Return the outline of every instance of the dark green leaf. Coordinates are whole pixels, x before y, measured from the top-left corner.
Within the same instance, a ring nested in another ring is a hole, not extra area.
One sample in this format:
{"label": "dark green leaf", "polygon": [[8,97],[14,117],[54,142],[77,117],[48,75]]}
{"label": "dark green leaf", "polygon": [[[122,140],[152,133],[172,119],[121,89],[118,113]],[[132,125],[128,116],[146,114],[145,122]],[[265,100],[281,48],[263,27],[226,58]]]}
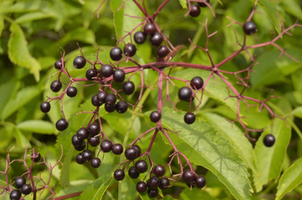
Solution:
{"label": "dark green leaf", "polygon": [[27,120],[29,121],[24,121],[18,124],[17,126],[21,131],[34,132],[40,134],[54,134],[56,130],[53,124],[49,122],[41,120]]}

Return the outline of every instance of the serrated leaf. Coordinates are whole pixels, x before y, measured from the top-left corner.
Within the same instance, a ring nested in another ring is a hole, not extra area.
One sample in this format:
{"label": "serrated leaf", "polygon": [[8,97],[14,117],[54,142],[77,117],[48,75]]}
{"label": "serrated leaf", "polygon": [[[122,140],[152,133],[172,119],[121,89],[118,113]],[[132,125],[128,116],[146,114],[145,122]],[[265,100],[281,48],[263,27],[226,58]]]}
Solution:
{"label": "serrated leaf", "polygon": [[175,131],[181,131],[176,134],[173,133],[169,134],[174,144],[180,152],[184,153],[192,163],[202,166],[213,172],[228,189],[236,199],[245,200],[250,199],[250,192],[251,188],[246,167],[244,163],[237,153],[235,149],[225,137],[214,129],[210,124],[197,118],[194,124],[188,125],[183,122],[184,112],[177,112],[171,109],[163,109],[162,116],[162,124],[169,129]]}
{"label": "serrated leaf", "polygon": [[[115,1],[111,1],[111,6],[114,16],[114,23],[116,34],[117,39],[119,39],[127,34],[135,28],[142,20],[137,17],[143,17],[143,15],[139,8],[135,4],[132,0],[113,0]],[[130,37],[128,37],[124,39],[123,40],[124,43],[129,43],[130,41]],[[129,17],[131,16],[135,16],[137,18]],[[124,3],[124,6],[121,5]]]}
{"label": "serrated leaf", "polygon": [[[270,124],[264,131],[261,135],[257,142],[255,147],[256,161],[257,162],[259,175],[254,175],[254,179],[255,185],[257,192],[261,190],[263,185],[274,178],[276,181],[280,174],[282,165],[285,158],[287,146],[288,146],[291,135],[291,129],[286,126],[285,122],[279,119],[274,119],[273,124],[273,129],[271,130]],[[269,133],[274,135],[276,140],[275,144],[271,147],[266,147],[263,143],[263,138]]]}
{"label": "serrated leaf", "polygon": [[113,178],[111,173],[110,175],[109,173],[101,176],[89,186],[86,188],[80,196],[80,200],[97,200],[102,199],[103,196],[110,184]]}
{"label": "serrated leaf", "polygon": [[179,0],[179,2],[183,9],[187,9],[187,1],[185,0]]}
{"label": "serrated leaf", "polygon": [[64,188],[69,186],[70,184],[70,170],[71,162],[74,150],[74,148],[71,144],[70,147],[67,153],[63,162],[63,166],[61,170],[60,181],[61,186]]}
{"label": "serrated leaf", "polygon": [[27,120],[29,121],[24,121],[18,124],[17,127],[22,131],[34,132],[40,134],[54,134],[55,132],[55,128],[53,124],[49,122],[41,120]]}
{"label": "serrated leaf", "polygon": [[291,191],[296,187],[301,184],[302,180],[302,170],[301,172],[302,164],[302,158],[300,158],[294,162],[282,175],[279,181],[277,189],[278,189],[276,196],[276,200],[281,200],[283,196],[287,193]]}
{"label": "serrated leaf", "polygon": [[302,106],[300,106],[296,108],[292,111],[292,114],[296,117],[302,118]]}
{"label": "serrated leaf", "polygon": [[10,27],[11,34],[8,45],[8,54],[10,59],[13,63],[22,67],[24,67],[30,70],[30,73],[34,75],[35,79],[38,82],[40,80],[40,76],[39,72],[41,68],[40,64],[34,57],[33,58],[29,52],[26,39],[25,38],[24,34],[20,26],[15,23],[12,23]]}

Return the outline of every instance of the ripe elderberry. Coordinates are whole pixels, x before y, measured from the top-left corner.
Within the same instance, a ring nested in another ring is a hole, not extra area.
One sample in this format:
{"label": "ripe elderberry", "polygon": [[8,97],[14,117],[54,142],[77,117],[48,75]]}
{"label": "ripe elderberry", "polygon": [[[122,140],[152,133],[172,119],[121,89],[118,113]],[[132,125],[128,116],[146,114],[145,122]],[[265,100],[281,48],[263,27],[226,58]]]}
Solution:
{"label": "ripe elderberry", "polygon": [[140,173],[136,170],[136,168],[132,166],[133,167],[131,167],[128,169],[128,173],[129,177],[132,177],[130,178],[134,179],[138,178]]}
{"label": "ripe elderberry", "polygon": [[135,145],[131,147],[134,148],[136,151],[136,158],[138,158],[141,154],[141,150],[139,146],[138,145]]}
{"label": "ripe elderberry", "polygon": [[77,131],[77,138],[80,140],[86,140],[84,139],[88,138],[89,134],[88,129],[83,127],[81,128]]}
{"label": "ripe elderberry", "polygon": [[62,64],[61,60],[57,60],[54,65],[54,67],[58,70],[62,69]]}
{"label": "ripe elderberry", "polygon": [[21,197],[21,192],[20,191],[15,189],[16,190],[12,190],[10,194],[10,199],[13,200],[19,200]]}
{"label": "ripe elderberry", "polygon": [[251,21],[246,22],[243,26],[243,30],[245,34],[250,35],[254,34],[256,32],[257,28],[255,23]]}
{"label": "ripe elderberry", "polygon": [[99,103],[105,103],[106,101],[106,99],[107,93],[103,91],[100,91],[97,95],[97,99]]}
{"label": "ripe elderberry", "polygon": [[143,181],[141,181],[136,184],[136,188],[137,192],[142,193],[146,191],[147,189],[147,184]]}
{"label": "ripe elderberry", "polygon": [[116,105],[116,111],[119,113],[125,113],[126,112],[128,108],[128,104],[124,101],[119,101]]}
{"label": "ripe elderberry", "polygon": [[77,134],[76,134],[72,136],[72,144],[75,146],[82,146],[84,142],[82,141],[84,140],[80,140],[77,136]]}
{"label": "ripe elderberry", "polygon": [[57,92],[61,90],[62,87],[62,83],[59,81],[57,80],[55,80],[51,83],[50,88],[53,92]]}
{"label": "ripe elderberry", "polygon": [[62,118],[63,119],[59,119],[56,123],[56,129],[60,131],[65,131],[63,130],[67,129],[68,125],[68,122],[66,120]]}
{"label": "ripe elderberry", "polygon": [[117,169],[114,173],[114,178],[118,181],[120,181],[124,179],[125,174],[123,170],[119,169]]}
{"label": "ripe elderberry", "polygon": [[272,134],[268,134],[264,137],[263,142],[266,147],[270,147],[274,145],[275,141],[275,138]]}
{"label": "ripe elderberry", "polygon": [[88,140],[89,144],[94,147],[98,145],[99,145],[100,141],[100,138],[98,137],[90,137]]}
{"label": "ripe elderberry", "polygon": [[44,113],[46,113],[50,111],[51,107],[50,103],[48,102],[42,102],[40,105],[40,110]]}
{"label": "ripe elderberry", "polygon": [[202,176],[198,176],[200,177],[196,177],[194,181],[195,185],[199,188],[203,188],[206,184],[206,179]]}
{"label": "ripe elderberry", "polygon": [[147,165],[146,161],[142,160],[140,160],[136,162],[135,165],[136,170],[140,173],[142,173],[146,172],[148,168],[148,163]]}
{"label": "ripe elderberry", "polygon": [[113,76],[113,77],[116,82],[121,83],[124,81],[125,77],[125,72],[123,70],[119,69],[118,69],[114,71]]}
{"label": "ripe elderberry", "polygon": [[150,119],[151,121],[156,123],[157,122],[161,119],[161,113],[160,113],[157,111],[153,111],[150,115]]}
{"label": "ripe elderberry", "polygon": [[86,64],[86,62],[85,58],[81,56],[77,56],[74,60],[73,63],[74,67],[78,69],[79,69],[83,68]]}
{"label": "ripe elderberry", "polygon": [[161,46],[157,49],[157,53],[158,57],[162,58],[165,57],[169,54],[169,49],[165,46]]}
{"label": "ripe elderberry", "polygon": [[195,5],[191,5],[191,9],[189,13],[190,15],[190,16],[194,17],[198,17],[200,14],[200,10],[199,6],[198,6],[194,4]]}
{"label": "ripe elderberry", "polygon": [[31,154],[31,160],[32,158],[34,162],[39,162],[41,158],[41,157],[40,153],[36,152]]}
{"label": "ripe elderberry", "polygon": [[119,47],[115,47],[111,49],[110,52],[110,58],[115,61],[119,61],[122,57],[122,51]]}
{"label": "ripe elderberry", "polygon": [[[202,2],[198,2],[198,5],[201,7],[207,7],[207,5],[206,4]],[[210,0],[205,0],[205,3],[206,1],[209,5],[210,4]]]}
{"label": "ripe elderberry", "polygon": [[153,172],[155,176],[160,177],[164,175],[165,173],[165,169],[162,165],[158,165],[154,167]]}
{"label": "ripe elderberry", "polygon": [[144,34],[142,31],[139,31],[135,33],[134,36],[134,41],[138,44],[143,44],[145,42],[146,38],[145,32]]}
{"label": "ripe elderberry", "polygon": [[67,90],[66,94],[70,97],[75,97],[77,94],[77,88],[72,86],[70,86]]}
{"label": "ripe elderberry", "polygon": [[26,195],[30,194],[32,191],[32,189],[30,185],[28,184],[24,184],[23,186],[22,184],[21,191],[22,193]]}
{"label": "ripe elderberry", "polygon": [[193,88],[191,89],[197,90],[201,89],[203,86],[204,82],[202,78],[198,76],[197,76],[193,78],[192,77],[190,84],[190,86]]}
{"label": "ripe elderberry", "polygon": [[131,147],[125,150],[125,157],[129,160],[135,160],[137,157],[137,153],[136,149],[135,149],[132,147]]}
{"label": "ripe elderberry", "polygon": [[21,177],[18,177],[17,179],[16,177],[15,184],[17,188],[21,188],[23,184],[24,185],[26,182],[25,178]]}
{"label": "ripe elderberry", "polygon": [[86,78],[89,80],[94,80],[97,76],[97,72],[93,69],[88,69],[86,72]]}
{"label": "ripe elderberry", "polygon": [[148,35],[152,35],[155,34],[156,30],[156,28],[154,24],[150,23],[149,23],[145,25],[144,28],[144,33]]}
{"label": "ripe elderberry", "polygon": [[148,189],[148,196],[152,198],[154,198],[158,195],[158,191],[159,192],[157,188],[153,188],[155,189]]}
{"label": "ripe elderberry", "polygon": [[161,44],[163,40],[163,38],[162,34],[161,34],[157,32],[152,36],[150,38],[150,43],[155,46],[157,46]]}
{"label": "ripe elderberry", "polygon": [[84,164],[85,162],[85,160],[83,158],[82,153],[79,153],[76,157],[76,162],[79,164]]}
{"label": "ripe elderberry", "polygon": [[93,123],[89,125],[88,129],[89,133],[93,136],[98,135],[100,131],[100,128],[98,124],[94,123]]}
{"label": "ripe elderberry", "polygon": [[114,104],[110,104],[106,103],[105,106],[105,110],[109,113],[114,112],[116,108],[116,105]]}
{"label": "ripe elderberry", "polygon": [[127,95],[131,95],[134,91],[135,90],[135,86],[133,82],[131,81],[127,81],[123,83],[122,88],[123,92]]}
{"label": "ripe elderberry", "polygon": [[195,176],[193,172],[188,169],[189,170],[185,170],[182,175],[183,180],[188,183],[192,182],[195,178]]}
{"label": "ripe elderberry", "polygon": [[124,48],[124,53],[126,56],[130,56],[131,57],[135,55],[136,53],[136,46],[134,44],[128,43],[130,44],[126,44]]}
{"label": "ripe elderberry", "polygon": [[105,152],[110,152],[112,148],[112,144],[111,141],[107,140],[104,140],[102,141],[100,146],[102,151]]}
{"label": "ripe elderberry", "polygon": [[98,158],[93,158],[91,161],[91,166],[94,168],[98,168],[101,164],[101,160]]}
{"label": "ripe elderberry", "polygon": [[115,104],[116,102],[116,95],[111,93],[109,94],[107,94],[105,100],[106,104]]}
{"label": "ripe elderberry", "polygon": [[159,187],[162,191],[163,190],[167,189],[170,184],[170,182],[168,178],[163,177],[163,178],[160,179],[160,182]]}
{"label": "ripe elderberry", "polygon": [[83,151],[82,154],[83,160],[86,162],[90,161],[92,158],[92,152],[88,149],[87,149]]}
{"label": "ripe elderberry", "polygon": [[189,101],[192,96],[192,92],[190,88],[185,86],[181,88],[180,87],[178,94],[179,99],[185,101]]}
{"label": "ripe elderberry", "polygon": [[148,183],[149,188],[157,188],[158,187],[160,183],[160,179],[158,177],[155,176],[151,177],[148,181],[149,185]]}
{"label": "ripe elderberry", "polygon": [[114,73],[114,70],[112,66],[107,64],[106,64],[102,66],[100,70],[100,74],[104,77],[108,78],[109,77]]}
{"label": "ripe elderberry", "polygon": [[184,119],[185,123],[190,124],[194,123],[196,118],[194,114],[190,112],[189,112],[184,115]]}
{"label": "ripe elderberry", "polygon": [[91,101],[92,105],[96,106],[97,107],[101,106],[103,104],[99,102],[97,96],[97,94],[96,94],[92,96]]}
{"label": "ripe elderberry", "polygon": [[113,145],[111,151],[112,149],[112,151],[115,155],[119,155],[123,153],[123,146],[120,144],[117,143]]}
{"label": "ripe elderberry", "polygon": [[86,148],[86,144],[84,141],[81,145],[77,145],[73,147],[78,151],[81,151],[85,149]]}

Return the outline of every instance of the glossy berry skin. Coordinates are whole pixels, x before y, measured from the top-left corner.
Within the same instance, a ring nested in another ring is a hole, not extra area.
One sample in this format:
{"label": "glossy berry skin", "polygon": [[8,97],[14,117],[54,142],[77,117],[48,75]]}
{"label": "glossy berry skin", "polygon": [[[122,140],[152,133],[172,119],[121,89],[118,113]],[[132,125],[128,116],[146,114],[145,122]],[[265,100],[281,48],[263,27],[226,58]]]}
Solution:
{"label": "glossy berry skin", "polygon": [[84,141],[83,143],[79,145],[75,145],[74,148],[78,151],[82,151],[86,148],[86,144]]}
{"label": "glossy berry skin", "polygon": [[79,164],[84,164],[85,162],[85,160],[83,158],[82,153],[79,153],[76,157],[76,162]]}
{"label": "glossy berry skin", "polygon": [[106,102],[106,99],[107,93],[103,91],[100,91],[97,95],[97,99],[100,104],[101,102],[101,104]]}
{"label": "glossy berry skin", "polygon": [[[202,2],[198,2],[198,5],[201,7],[207,7],[207,5],[206,4]],[[210,4],[210,0],[205,0],[205,3],[206,1],[209,5]]]}
{"label": "glossy berry skin", "polygon": [[191,9],[189,13],[190,15],[190,16],[194,17],[198,17],[200,14],[200,10],[199,6],[198,6],[194,4],[195,5],[191,5]]}
{"label": "glossy berry skin", "polygon": [[135,90],[135,86],[133,82],[131,81],[127,81],[123,83],[122,88],[123,92],[127,95],[131,95],[134,91]]}
{"label": "glossy berry skin", "polygon": [[75,146],[82,146],[84,142],[83,141],[83,140],[78,139],[77,134],[76,134],[72,136],[72,144]]}
{"label": "glossy berry skin", "polygon": [[65,131],[63,130],[67,129],[68,125],[68,122],[64,119],[59,119],[56,123],[56,129],[60,131]]}
{"label": "glossy berry skin", "polygon": [[40,110],[44,113],[46,113],[50,111],[51,107],[50,103],[48,102],[42,102],[40,105]]}
{"label": "glossy berry skin", "polygon": [[141,154],[141,150],[139,146],[138,145],[135,145],[131,147],[134,148],[136,152],[136,158],[138,158]]}
{"label": "glossy berry skin", "polygon": [[152,198],[154,198],[158,195],[158,191],[159,192],[157,188],[153,188],[155,189],[148,189],[148,196]]}
{"label": "glossy berry skin", "polygon": [[157,111],[153,111],[150,115],[150,119],[151,121],[156,123],[157,122],[161,119],[161,113],[160,113]]}
{"label": "glossy berry skin", "polygon": [[107,78],[110,77],[114,72],[114,70],[112,66],[107,64],[106,64],[102,66],[100,70],[101,77],[102,76]]}
{"label": "glossy berry skin", "polygon": [[104,140],[102,141],[100,146],[102,151],[105,152],[110,152],[112,148],[112,144],[111,141],[107,140]]}
{"label": "glossy berry skin", "polygon": [[100,128],[98,124],[94,123],[93,123],[89,125],[88,129],[89,133],[93,136],[98,135],[100,131]]}
{"label": "glossy berry skin", "polygon": [[195,177],[194,173],[189,170],[185,170],[183,173],[182,178],[184,181],[188,183],[193,181],[195,178]]}
{"label": "glossy berry skin", "polygon": [[201,77],[197,76],[193,78],[192,78],[190,83],[190,87],[191,86],[193,90],[198,90],[202,88],[204,83],[203,79]]}
{"label": "glossy berry skin", "polygon": [[134,41],[138,44],[143,44],[145,42],[146,38],[145,32],[144,34],[142,31],[139,31],[135,33],[134,36]]}
{"label": "glossy berry skin", "polygon": [[15,184],[17,188],[21,188],[23,184],[24,185],[26,182],[25,178],[21,177],[18,177],[17,179],[16,177]]}
{"label": "glossy berry skin", "polygon": [[170,182],[168,178],[163,177],[163,178],[160,179],[160,182],[159,187],[162,191],[163,190],[167,189],[170,184]]}
{"label": "glossy berry skin", "polygon": [[84,140],[88,138],[89,134],[88,129],[83,127],[81,128],[77,131],[77,137],[78,139],[83,141]]}
{"label": "glossy berry skin", "polygon": [[144,28],[144,33],[148,35],[152,35],[155,34],[156,30],[155,24],[154,26],[152,23],[149,23],[145,25]]}
{"label": "glossy berry skin", "polygon": [[147,189],[147,184],[145,182],[141,181],[136,184],[136,188],[137,192],[142,193],[146,191]]}
{"label": "glossy berry skin", "polygon": [[158,165],[154,167],[153,172],[155,176],[160,177],[164,175],[165,173],[165,169],[162,165]]}
{"label": "glossy berry skin", "polygon": [[99,102],[97,96],[97,94],[96,94],[92,96],[91,101],[92,105],[96,106],[97,107],[101,106],[103,104]]}
{"label": "glossy berry skin", "polygon": [[196,187],[201,188],[203,188],[206,184],[206,179],[202,176],[197,177],[195,178],[194,182],[196,186]]}
{"label": "glossy berry skin", "polygon": [[90,161],[92,158],[92,152],[88,149],[87,149],[82,152],[83,160],[86,162]]}
{"label": "glossy berry skin", "polygon": [[140,173],[142,173],[146,172],[148,168],[148,163],[147,165],[146,161],[142,160],[140,160],[136,162],[135,165],[136,170]]}
{"label": "glossy berry skin", "polygon": [[115,155],[119,155],[123,153],[123,146],[120,144],[117,143],[113,145],[111,151],[112,149],[112,151]]}
{"label": "glossy berry skin", "polygon": [[119,69],[118,69],[114,71],[113,76],[113,77],[116,82],[121,83],[124,81],[125,77],[125,72],[123,70]]}
{"label": "glossy berry skin", "polygon": [[116,105],[116,111],[119,113],[125,113],[126,112],[128,108],[128,104],[127,103],[123,101],[119,101]]}
{"label": "glossy berry skin", "polygon": [[131,147],[125,150],[125,157],[129,160],[133,160],[137,158],[137,151],[133,148]]}
{"label": "glossy berry skin", "polygon": [[124,179],[125,175],[124,171],[120,169],[117,169],[114,173],[114,178],[118,181],[120,181]]}
{"label": "glossy berry skin", "polygon": [[163,37],[162,34],[161,34],[157,32],[152,36],[150,38],[150,43],[155,46],[159,46],[163,41]]}
{"label": "glossy berry skin", "polygon": [[115,47],[111,49],[110,52],[110,58],[115,61],[119,61],[122,57],[122,51],[119,47]]}
{"label": "glossy berry skin", "polygon": [[124,48],[124,53],[126,56],[130,56],[131,57],[135,55],[136,53],[136,46],[134,44],[128,43],[130,44],[126,44]]}
{"label": "glossy berry skin", "polygon": [[114,104],[110,104],[106,103],[105,106],[105,110],[109,113],[114,112],[116,108],[116,105]]}
{"label": "glossy berry skin", "polygon": [[54,80],[51,84],[50,88],[53,92],[57,92],[60,91],[62,87],[62,83],[60,81],[56,80]]}
{"label": "glossy berry skin", "polygon": [[99,145],[100,141],[100,138],[98,137],[90,137],[88,140],[89,144],[94,147],[98,145]]}
{"label": "glossy berry skin", "polygon": [[78,69],[79,69],[83,68],[86,64],[86,62],[85,58],[81,56],[77,56],[74,60],[73,63],[74,67]]}
{"label": "glossy berry skin", "polygon": [[21,191],[22,193],[26,195],[30,194],[32,191],[32,189],[30,185],[28,184],[24,184],[23,186],[22,184]]}
{"label": "glossy berry skin", "polygon": [[116,95],[111,93],[109,94],[107,94],[105,100],[106,104],[115,104],[116,102]]}
{"label": "glossy berry skin", "polygon": [[41,158],[41,157],[40,153],[36,152],[31,154],[31,160],[32,158],[34,162],[39,162]]}
{"label": "glossy berry skin", "polygon": [[21,197],[21,192],[20,191],[15,189],[16,190],[12,190],[12,192],[10,194],[10,200],[19,200]]}
{"label": "glossy berry skin", "polygon": [[62,64],[61,60],[57,60],[54,65],[54,66],[57,70],[61,70],[62,68]]}
{"label": "glossy berry skin", "polygon": [[136,170],[136,168],[132,166],[132,167],[129,168],[128,172],[129,178],[130,176],[133,180],[134,179],[138,178],[140,173]]}
{"label": "glossy berry skin", "polygon": [[150,178],[149,181],[149,186],[148,184],[149,188],[157,188],[158,187],[160,183],[160,179],[158,177],[154,176]]}
{"label": "glossy berry skin", "polygon": [[158,57],[162,58],[166,57],[169,53],[169,49],[165,46],[161,46],[157,49],[157,53]]}
{"label": "glossy berry skin", "polygon": [[77,94],[77,88],[72,86],[70,86],[67,90],[66,94],[70,97],[75,97]]}
{"label": "glossy berry skin", "polygon": [[190,88],[185,86],[181,88],[180,87],[178,94],[179,99],[183,101],[189,101],[192,96],[192,92]]}
{"label": "glossy berry skin", "polygon": [[91,166],[94,168],[98,168],[101,164],[101,160],[98,158],[93,158],[91,161]]}
{"label": "glossy berry skin", "polygon": [[97,76],[97,72],[93,69],[88,69],[86,72],[86,78],[89,80],[94,80]]}
{"label": "glossy berry skin", "polygon": [[255,33],[257,29],[257,27],[255,23],[251,21],[246,22],[243,26],[243,30],[245,34],[250,35],[251,35]]}
{"label": "glossy berry skin", "polygon": [[196,118],[194,114],[189,112],[190,113],[186,113],[184,117],[184,120],[186,124],[190,124],[194,123]]}
{"label": "glossy berry skin", "polygon": [[272,147],[274,145],[275,141],[275,137],[271,134],[268,134],[264,137],[263,142],[266,147]]}

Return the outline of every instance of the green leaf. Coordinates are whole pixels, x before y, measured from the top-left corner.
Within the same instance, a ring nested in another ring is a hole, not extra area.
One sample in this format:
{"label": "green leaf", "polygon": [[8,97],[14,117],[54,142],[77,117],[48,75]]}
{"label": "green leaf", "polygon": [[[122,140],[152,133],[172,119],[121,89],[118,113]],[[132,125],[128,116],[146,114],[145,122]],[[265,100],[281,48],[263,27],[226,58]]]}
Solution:
{"label": "green leaf", "polygon": [[2,13],[11,13],[24,12],[28,12],[38,10],[49,6],[49,3],[45,1],[20,1],[13,4],[5,9],[1,10]]}
{"label": "green leaf", "polygon": [[217,131],[208,123],[197,118],[194,124],[188,125],[183,122],[184,112],[177,112],[171,109],[163,109],[162,116],[162,124],[169,129],[175,131],[181,131],[176,134],[173,133],[169,134],[174,144],[180,152],[184,153],[192,163],[202,166],[213,172],[228,189],[236,199],[245,200],[250,199],[250,192],[251,188],[246,167],[244,163],[237,153],[235,148],[230,143],[221,133]]}
{"label": "green leaf", "polygon": [[[139,8],[136,5],[132,0],[113,0],[115,1],[111,1],[111,6],[114,16],[114,23],[116,34],[117,39],[121,38],[127,34],[135,28],[143,19],[139,19],[138,17],[143,17],[143,15]],[[130,37],[128,37],[124,39],[123,40],[124,43],[129,43],[130,41]],[[135,16],[136,18],[131,17],[131,16]],[[124,2],[124,8],[122,5]]]}
{"label": "green leaf", "polygon": [[22,131],[34,132],[40,134],[54,134],[56,130],[53,124],[49,122],[41,120],[27,120],[29,121],[24,121],[18,124],[17,127]]}
{"label": "green leaf", "polygon": [[[256,144],[255,148],[256,160],[258,167],[258,171],[259,175],[254,175],[255,185],[257,192],[261,190],[263,185],[274,178],[276,181],[280,174],[282,165],[285,158],[287,146],[288,146],[291,135],[291,129],[286,126],[285,122],[279,119],[274,119],[273,124],[273,129],[271,130],[270,124],[264,131],[261,135]],[[276,140],[275,144],[271,147],[264,146],[263,141],[264,136],[268,134],[269,133],[274,135]]]}
{"label": "green leaf", "polygon": [[190,200],[194,199],[203,200],[213,200],[216,199],[210,196],[210,195],[205,192],[201,192],[199,189],[195,188],[194,187],[191,191],[190,188],[186,188],[183,190],[182,191],[180,195],[180,199],[185,200]]}
{"label": "green leaf", "polygon": [[22,23],[26,22],[31,21],[42,19],[43,19],[51,17],[57,17],[52,14],[53,13],[48,13],[37,11],[38,12],[33,12],[24,14],[19,17],[14,21],[17,23]]}
{"label": "green leaf", "polygon": [[2,33],[2,32],[4,28],[4,19],[2,15],[0,15],[0,38]]}
{"label": "green leaf", "polygon": [[20,86],[20,81],[13,80],[8,82],[7,82],[1,85],[0,88],[0,94],[2,94],[0,100],[0,114],[3,108],[4,108],[6,104],[12,96],[13,96]]}
{"label": "green leaf", "polygon": [[66,33],[66,35],[61,39],[54,44],[54,48],[57,48],[57,44],[61,45],[59,46],[64,46],[70,42],[71,41],[82,42],[94,45],[96,44],[95,41],[95,36],[94,32],[90,29],[86,29],[82,27],[79,27]]}
{"label": "green leaf", "polygon": [[110,184],[113,178],[112,179],[112,174],[105,174],[101,176],[89,186],[86,188],[80,196],[80,200],[97,200],[102,199],[103,196]]}
{"label": "green leaf", "polygon": [[70,147],[67,153],[63,162],[63,166],[61,170],[60,180],[60,184],[61,184],[63,188],[70,186],[70,168],[73,154],[74,150],[74,148],[71,144]]}
{"label": "green leaf", "polygon": [[8,54],[10,59],[13,63],[22,67],[24,67],[30,70],[30,73],[34,75],[35,79],[38,82],[40,80],[40,76],[39,72],[41,68],[40,64],[34,57],[33,58],[29,52],[27,42],[25,38],[24,34],[21,28],[16,23],[12,23],[10,27],[11,34],[8,45]]}
{"label": "green leaf", "polygon": [[18,145],[19,146],[23,148],[30,148],[31,146],[30,142],[28,140],[22,133],[15,125],[15,124],[9,122],[5,122],[4,125],[7,130],[12,130],[7,132],[9,133],[13,133],[14,136]]}
{"label": "green leaf", "polygon": [[179,2],[183,9],[187,9],[188,8],[187,5],[187,1],[185,0],[179,0]]}
{"label": "green leaf", "polygon": [[283,196],[287,193],[291,191],[296,187],[301,184],[302,180],[302,170],[301,172],[302,164],[302,158],[299,158],[299,159],[295,161],[295,163],[290,166],[282,175],[279,181],[278,186],[278,191],[276,195],[276,200],[281,200]]}
{"label": "green leaf", "polygon": [[296,108],[292,111],[292,113],[295,117],[302,118],[302,106],[300,106]]}

